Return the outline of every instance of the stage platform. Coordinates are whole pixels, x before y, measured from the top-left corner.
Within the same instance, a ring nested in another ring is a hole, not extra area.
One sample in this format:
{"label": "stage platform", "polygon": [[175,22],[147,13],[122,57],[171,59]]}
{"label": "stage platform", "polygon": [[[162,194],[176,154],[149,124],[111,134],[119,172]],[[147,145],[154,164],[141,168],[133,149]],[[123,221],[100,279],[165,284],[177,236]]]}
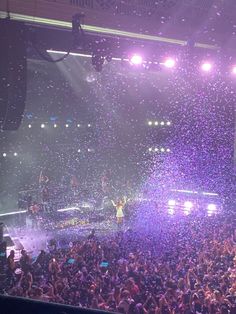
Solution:
{"label": "stage platform", "polygon": [[[23,213],[10,214],[10,216],[1,217],[5,224],[4,233],[4,238],[7,242],[7,253],[8,255],[11,249],[15,249],[18,257],[22,249],[24,249],[32,255],[30,256],[37,256],[41,249],[47,250],[49,242],[55,239],[60,248],[68,247],[69,243],[81,239],[86,238],[91,232],[93,228],[98,236],[105,236],[117,232],[118,228],[116,222],[115,213],[108,215],[101,214],[101,210],[98,210],[92,213],[87,211],[86,213],[82,212],[78,207],[69,207],[56,211],[58,212],[44,213],[43,217],[38,218],[38,224],[34,224],[27,216],[25,212]],[[125,231],[128,227],[125,223],[121,230]],[[19,215],[20,217],[20,224],[19,221]]]}

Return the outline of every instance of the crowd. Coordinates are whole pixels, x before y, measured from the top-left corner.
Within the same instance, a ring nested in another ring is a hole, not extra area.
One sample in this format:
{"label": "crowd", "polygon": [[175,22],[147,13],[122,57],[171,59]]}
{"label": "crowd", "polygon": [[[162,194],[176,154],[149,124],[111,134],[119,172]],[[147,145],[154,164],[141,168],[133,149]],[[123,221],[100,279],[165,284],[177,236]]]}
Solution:
{"label": "crowd", "polygon": [[235,221],[231,218],[226,218],[219,216],[202,218],[184,217],[180,219],[159,217],[155,232],[142,231],[142,229],[116,233],[112,236],[106,237],[97,237],[94,231],[87,238],[78,240],[65,249],[58,248],[56,244],[50,248],[50,252],[42,251],[34,261],[23,249],[18,266],[14,259],[14,250],[9,256],[7,262],[7,279],[5,293],[14,296],[18,296],[88,308],[99,309],[128,314],[217,314],[236,313],[236,242]]}

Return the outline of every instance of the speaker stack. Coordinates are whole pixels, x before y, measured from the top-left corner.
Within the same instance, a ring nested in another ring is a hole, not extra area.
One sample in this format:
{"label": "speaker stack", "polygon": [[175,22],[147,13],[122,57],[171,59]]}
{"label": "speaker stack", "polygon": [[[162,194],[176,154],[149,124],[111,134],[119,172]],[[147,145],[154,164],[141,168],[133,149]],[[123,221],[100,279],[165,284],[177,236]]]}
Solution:
{"label": "speaker stack", "polygon": [[19,22],[8,19],[0,19],[0,40],[1,44],[0,67],[0,129],[5,130],[17,130],[21,123],[25,107],[26,93],[26,76],[27,70],[26,47],[26,28],[24,23]]}

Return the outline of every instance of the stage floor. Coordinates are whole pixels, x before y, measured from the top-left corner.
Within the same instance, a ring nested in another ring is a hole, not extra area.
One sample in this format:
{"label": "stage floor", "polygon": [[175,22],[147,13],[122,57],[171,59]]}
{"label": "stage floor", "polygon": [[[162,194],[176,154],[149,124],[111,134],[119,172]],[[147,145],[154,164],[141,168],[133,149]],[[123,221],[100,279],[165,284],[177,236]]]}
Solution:
{"label": "stage floor", "polygon": [[[8,226],[8,233],[11,238],[16,245],[15,249],[21,249],[23,248],[33,256],[37,256],[41,249],[46,250],[50,240],[55,239],[60,247],[67,247],[70,242],[85,238],[90,234],[94,228],[97,236],[108,236],[118,231],[126,231],[129,227],[127,223],[124,223],[122,226],[118,228],[117,224],[114,217],[114,219],[100,222],[94,222],[67,228],[61,229],[44,230],[35,228],[30,228],[25,226],[19,227],[12,226]],[[10,248],[14,250],[14,247]]]}

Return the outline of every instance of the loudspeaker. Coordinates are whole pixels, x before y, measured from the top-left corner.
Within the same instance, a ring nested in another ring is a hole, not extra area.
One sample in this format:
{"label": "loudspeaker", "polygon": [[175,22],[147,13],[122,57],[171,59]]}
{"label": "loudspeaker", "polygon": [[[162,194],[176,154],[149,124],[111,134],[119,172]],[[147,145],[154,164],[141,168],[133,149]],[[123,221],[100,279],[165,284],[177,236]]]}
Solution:
{"label": "loudspeaker", "polygon": [[23,23],[6,19],[2,19],[0,22],[0,39],[1,45],[0,68],[0,128],[4,130],[17,130],[21,123],[25,107],[26,93],[26,78],[27,70],[26,47],[26,27]]}

